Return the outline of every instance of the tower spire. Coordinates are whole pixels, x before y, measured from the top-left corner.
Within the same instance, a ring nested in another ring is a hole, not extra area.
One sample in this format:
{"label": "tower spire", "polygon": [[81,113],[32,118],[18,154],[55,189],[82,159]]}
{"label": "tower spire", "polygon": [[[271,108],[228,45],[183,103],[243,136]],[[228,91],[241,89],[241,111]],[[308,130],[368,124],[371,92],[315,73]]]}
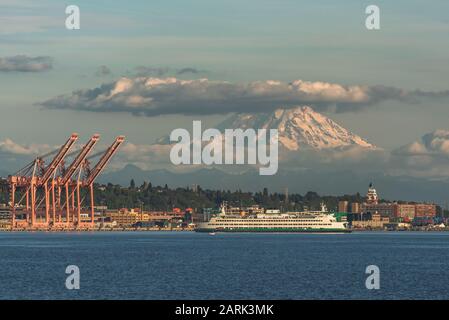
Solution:
{"label": "tower spire", "polygon": [[367,203],[370,204],[378,204],[378,197],[376,189],[373,186],[372,181],[369,185],[368,191],[366,196],[367,198]]}

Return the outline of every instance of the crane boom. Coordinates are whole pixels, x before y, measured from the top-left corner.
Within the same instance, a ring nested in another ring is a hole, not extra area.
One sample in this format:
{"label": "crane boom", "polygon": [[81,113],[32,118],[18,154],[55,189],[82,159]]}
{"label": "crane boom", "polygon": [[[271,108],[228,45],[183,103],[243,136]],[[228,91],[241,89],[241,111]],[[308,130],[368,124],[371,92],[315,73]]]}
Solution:
{"label": "crane boom", "polygon": [[87,186],[91,185],[101,172],[112,157],[117,151],[120,145],[124,142],[125,138],[124,136],[118,136],[112,144],[103,155],[101,158],[95,166],[91,171],[88,177],[83,181],[83,185]]}
{"label": "crane boom", "polygon": [[65,185],[73,175],[75,172],[80,166],[90,152],[93,148],[99,139],[99,134],[94,134],[90,139],[84,146],[82,149],[70,165],[66,172],[65,173],[62,177],[60,181],[60,185]]}
{"label": "crane boom", "polygon": [[60,149],[57,154],[53,159],[51,163],[46,167],[44,172],[39,182],[43,185],[47,183],[48,181],[52,176],[59,165],[78,138],[78,134],[74,133],[73,133],[63,146]]}

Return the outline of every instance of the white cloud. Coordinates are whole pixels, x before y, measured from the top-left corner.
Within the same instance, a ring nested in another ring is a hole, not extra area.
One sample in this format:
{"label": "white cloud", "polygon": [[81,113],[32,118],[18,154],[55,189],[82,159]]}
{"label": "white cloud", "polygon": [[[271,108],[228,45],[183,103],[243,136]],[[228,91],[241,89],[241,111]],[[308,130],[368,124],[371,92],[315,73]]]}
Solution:
{"label": "white cloud", "polygon": [[300,105],[311,105],[318,111],[334,107],[337,112],[354,111],[387,100],[413,101],[417,98],[448,97],[449,92],[445,91],[440,92],[406,91],[398,88],[382,86],[346,85],[318,81],[314,82],[301,80],[296,80],[290,83],[272,80],[243,83],[233,83],[225,81],[214,81],[206,79],[185,80],[174,78],[140,77],[132,78],[125,77],[93,89],[78,90],[66,95],[60,95],[39,104],[48,108],[63,109],[74,109],[98,112],[128,112],[138,115],[155,116],[165,114],[223,114],[233,112],[263,112],[272,111],[281,106],[288,108]]}
{"label": "white cloud", "polygon": [[418,140],[397,149],[392,152],[392,159],[391,166],[393,171],[398,174],[404,174],[421,177],[427,177],[438,178],[449,177],[449,130],[436,130],[436,131],[426,134]]}
{"label": "white cloud", "polygon": [[22,145],[16,142],[9,138],[0,141],[0,174],[3,175],[11,174],[15,172],[30,162],[34,158],[38,155],[44,154],[55,148],[45,144],[38,144]]}
{"label": "white cloud", "polygon": [[51,149],[49,145],[43,144],[33,144],[25,146],[19,144],[8,138],[7,138],[0,142],[0,152],[5,154],[18,155],[23,155],[36,156],[39,154],[47,152]]}
{"label": "white cloud", "polygon": [[399,148],[394,152],[399,155],[418,156],[449,156],[449,130],[442,130],[440,129],[433,132],[426,134],[419,140]]}

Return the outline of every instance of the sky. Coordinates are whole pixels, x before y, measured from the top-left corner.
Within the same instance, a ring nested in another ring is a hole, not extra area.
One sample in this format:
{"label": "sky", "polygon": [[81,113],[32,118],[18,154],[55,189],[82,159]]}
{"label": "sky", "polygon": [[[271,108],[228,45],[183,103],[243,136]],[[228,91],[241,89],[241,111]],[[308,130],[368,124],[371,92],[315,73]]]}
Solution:
{"label": "sky", "polygon": [[[54,1],[0,0],[0,126],[0,141],[10,140],[22,145],[42,144],[59,145],[73,132],[78,132],[84,141],[96,131],[107,141],[122,133],[134,144],[150,144],[176,127],[191,127],[192,120],[199,119],[212,126],[225,119],[228,113],[247,108],[233,100],[232,109],[218,112],[223,106],[218,104],[202,114],[191,110],[188,104],[182,111],[162,112],[168,98],[159,102],[160,112],[135,112],[135,104],[119,101],[107,105],[89,100],[90,96],[125,77],[130,78],[140,75],[162,78],[175,77],[180,81],[207,79],[211,84],[192,85],[196,91],[178,94],[179,85],[172,88],[169,97],[192,98],[197,104],[198,87],[211,93],[209,98],[226,90],[225,103],[230,96],[245,95],[261,82],[271,80],[286,84],[299,79],[313,83],[331,83],[358,90],[367,95],[368,101],[361,103],[346,100],[337,102],[348,104],[354,108],[332,108],[327,105],[319,110],[348,129],[386,150],[393,150],[420,140],[422,136],[438,129],[449,130],[448,88],[449,58],[449,2],[444,0],[421,1],[413,0],[383,1],[316,1],[280,0],[212,1],[208,0],[170,1]],[[70,3],[80,7],[81,30],[65,29],[65,9]],[[380,9],[380,30],[367,30],[365,26],[365,7],[375,3]],[[274,99],[273,87],[265,88],[268,92],[266,102],[285,103],[282,99]],[[305,100],[322,105],[321,97],[314,96]],[[145,96],[136,88],[137,99]],[[291,97],[295,101],[304,101],[303,97]]]}

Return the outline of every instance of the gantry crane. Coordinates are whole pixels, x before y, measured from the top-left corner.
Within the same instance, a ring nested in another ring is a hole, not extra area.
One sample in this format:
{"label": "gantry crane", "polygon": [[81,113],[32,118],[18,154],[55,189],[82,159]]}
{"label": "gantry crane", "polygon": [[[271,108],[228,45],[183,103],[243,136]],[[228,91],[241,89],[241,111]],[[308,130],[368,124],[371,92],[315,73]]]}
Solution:
{"label": "gantry crane", "polygon": [[[54,182],[56,179],[56,184],[58,188],[58,192],[57,205],[59,210],[62,210],[61,203],[61,188],[64,188],[66,201],[65,204],[66,218],[66,222],[68,226],[70,223],[70,203],[69,199],[70,189],[70,183],[71,179],[74,174],[81,166],[98,141],[100,137],[99,134],[94,134],[90,139],[84,146],[67,169],[63,172],[61,176],[53,180]],[[55,208],[57,204],[53,203],[53,221],[56,221],[55,213],[56,209]],[[61,213],[59,213],[59,222],[61,222]],[[54,184],[52,188],[54,194]]]}
{"label": "gantry crane", "polygon": [[[86,144],[82,147],[80,151],[69,153],[78,138],[78,134],[73,133],[61,148],[37,157],[26,166],[7,178],[10,192],[10,202],[12,217],[12,228],[16,227],[20,221],[16,221],[16,209],[26,213],[26,219],[21,221],[21,227],[39,228],[43,226],[49,227],[51,220],[54,226],[57,222],[56,217],[56,211],[59,210],[59,222],[62,222],[62,212],[65,207],[66,214],[66,222],[68,227],[73,223],[79,226],[81,222],[81,213],[82,201],[80,197],[80,188],[89,188],[91,215],[91,226],[94,221],[94,194],[93,185],[95,180],[124,141],[124,136],[117,137],[111,146],[104,152],[96,165],[90,171],[88,157],[99,139],[99,134],[94,134]],[[36,212],[42,203],[45,203],[45,223],[37,223]],[[74,216],[70,220],[70,203],[73,210],[75,209],[75,191],[77,199],[77,217],[76,222]],[[77,154],[66,170],[64,167],[64,158]],[[61,206],[61,200],[63,187],[65,192],[65,204]],[[45,166],[45,159],[54,156],[49,164]],[[20,190],[20,200],[16,202],[16,194]],[[50,209],[52,209],[52,216],[50,220]],[[25,199],[26,205],[21,204]]]}
{"label": "gantry crane", "polygon": [[[82,201],[80,197],[80,188],[84,187],[89,189],[90,203],[90,208],[91,224],[95,223],[94,222],[94,189],[93,185],[96,179],[103,170],[107,164],[117,151],[121,144],[124,142],[125,138],[124,136],[118,136],[108,149],[104,152],[100,159],[95,166],[91,170],[89,167],[89,163],[86,159],[83,163],[76,182],[77,206],[77,220],[79,225],[81,221],[81,211]],[[82,177],[81,170],[85,170],[86,176],[83,180]]]}
{"label": "gantry crane", "polygon": [[[17,172],[13,175],[8,177],[8,181],[10,185],[10,197],[12,217],[12,225],[15,226],[16,210],[15,194],[18,187],[23,187],[25,191],[19,203],[26,197],[26,204],[27,222],[29,214],[31,215],[31,226],[34,227],[36,223],[36,210],[38,206],[37,197],[38,188],[43,187],[44,191],[45,209],[45,223],[48,224],[49,220],[49,191],[48,180],[54,175],[56,170],[78,138],[78,134],[73,133],[63,146],[58,151],[54,151],[43,156],[38,157],[25,167]],[[45,158],[55,153],[57,153],[48,166],[45,166]]]}
{"label": "gantry crane", "polygon": [[46,223],[50,222],[49,221],[50,199],[50,192],[48,182],[53,177],[51,189],[52,191],[53,215],[53,222],[55,222],[55,198],[54,189],[55,185],[54,180],[55,174],[57,169],[78,138],[78,134],[74,133],[61,148],[53,160],[50,164],[45,170],[43,174],[42,179],[38,179],[38,186],[43,185],[45,194],[44,193],[45,201],[45,211]]}

